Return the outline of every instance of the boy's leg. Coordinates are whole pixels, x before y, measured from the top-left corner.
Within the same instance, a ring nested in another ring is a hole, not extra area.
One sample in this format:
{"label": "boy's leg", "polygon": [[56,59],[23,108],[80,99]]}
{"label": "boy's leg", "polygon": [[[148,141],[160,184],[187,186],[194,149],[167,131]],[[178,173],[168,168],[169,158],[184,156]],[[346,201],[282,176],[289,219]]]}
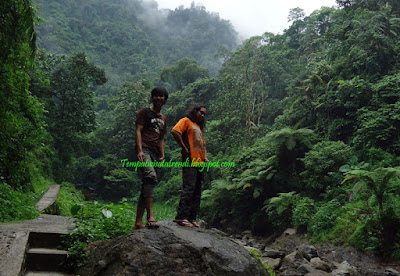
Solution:
{"label": "boy's leg", "polygon": [[201,194],[202,184],[204,177],[204,172],[205,171],[201,172],[197,170],[195,180],[195,185],[193,195],[193,199],[191,202],[189,217],[189,221],[196,221],[197,217],[197,214],[200,208]]}
{"label": "boy's leg", "polygon": [[[145,201],[147,213],[147,221],[154,222],[155,222],[155,219],[153,213],[153,197],[149,197],[145,198]],[[152,224],[151,222],[150,224]]]}
{"label": "boy's leg", "polygon": [[135,229],[141,229],[145,228],[143,224],[142,218],[143,219],[144,212],[146,208],[144,201],[145,201],[143,197],[142,196],[142,191],[140,196],[137,207],[136,217],[135,224]]}
{"label": "boy's leg", "polygon": [[[153,193],[154,187],[158,180],[156,171],[154,167],[144,167],[142,171],[142,186],[143,204],[147,212],[147,216],[148,226],[157,226],[154,216],[153,211]],[[155,161],[155,157],[153,155],[151,151],[144,147],[143,151],[145,155],[145,161],[147,160],[151,162]]]}
{"label": "boy's leg", "polygon": [[197,168],[186,167],[182,169],[182,177],[183,181],[181,195],[179,204],[177,208],[177,214],[176,219],[188,219],[190,215],[192,202],[195,189],[196,181],[196,172]]}

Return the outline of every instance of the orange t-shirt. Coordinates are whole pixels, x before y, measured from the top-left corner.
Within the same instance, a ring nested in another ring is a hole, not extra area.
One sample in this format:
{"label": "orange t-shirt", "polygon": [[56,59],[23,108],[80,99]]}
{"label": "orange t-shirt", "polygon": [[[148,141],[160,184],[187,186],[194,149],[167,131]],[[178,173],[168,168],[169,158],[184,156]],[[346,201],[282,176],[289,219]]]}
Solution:
{"label": "orange t-shirt", "polygon": [[182,156],[182,160],[184,163],[186,158],[189,158],[190,162],[194,161],[194,163],[198,162],[200,163],[204,162],[205,156],[205,150],[206,150],[205,146],[206,144],[203,135],[202,131],[198,125],[190,120],[189,118],[185,117],[180,120],[172,129],[178,132],[182,135],[183,141],[185,145],[189,150],[189,156]]}

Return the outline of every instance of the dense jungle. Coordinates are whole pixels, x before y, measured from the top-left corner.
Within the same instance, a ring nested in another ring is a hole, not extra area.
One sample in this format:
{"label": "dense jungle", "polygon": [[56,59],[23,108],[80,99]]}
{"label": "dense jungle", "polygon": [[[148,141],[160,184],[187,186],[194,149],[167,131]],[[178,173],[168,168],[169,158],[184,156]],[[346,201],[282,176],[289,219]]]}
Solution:
{"label": "dense jungle", "polygon": [[[302,9],[293,7],[288,16],[291,25],[280,34],[266,32],[242,41],[230,22],[194,3],[188,9],[182,6],[174,10],[161,10],[155,1],[127,0],[110,1],[102,0],[35,0],[4,0],[0,5],[0,223],[38,217],[34,204],[50,183],[63,183],[58,203],[59,214],[80,218],[80,231],[75,232],[80,243],[72,245],[78,253],[86,243],[99,239],[108,239],[131,231],[141,184],[140,175],[132,168],[122,167],[121,159],[135,160],[135,120],[138,109],[150,105],[150,91],[155,86],[165,86],[170,96],[162,111],[167,119],[166,160],[180,161],[180,150],[169,132],[191,104],[201,102],[207,107],[205,134],[209,162],[235,162],[234,168],[209,168],[203,186],[200,216],[209,226],[237,232],[249,229],[257,235],[269,235],[293,227],[314,242],[329,242],[347,246],[397,261],[400,257],[400,4],[398,0],[337,0],[337,7],[323,7],[307,16]],[[183,173],[177,168],[163,168],[161,179],[155,189],[156,210],[168,212],[156,216],[172,219],[179,199]],[[100,210],[113,212],[112,218]]]}

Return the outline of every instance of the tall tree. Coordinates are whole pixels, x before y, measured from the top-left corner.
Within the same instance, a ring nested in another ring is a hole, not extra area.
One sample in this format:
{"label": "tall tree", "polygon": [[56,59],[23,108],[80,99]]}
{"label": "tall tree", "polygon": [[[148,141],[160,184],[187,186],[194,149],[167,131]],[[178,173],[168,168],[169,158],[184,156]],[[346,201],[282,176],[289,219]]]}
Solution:
{"label": "tall tree", "polygon": [[209,76],[208,70],[203,68],[198,65],[196,60],[189,58],[185,57],[177,61],[174,65],[166,67],[162,70],[161,75],[161,80],[165,82],[171,80],[173,85],[179,90],[180,90],[187,85],[196,81],[197,79],[207,77]]}
{"label": "tall tree", "polygon": [[13,186],[26,185],[30,180],[29,169],[38,163],[38,155],[45,148],[46,136],[42,105],[38,101],[29,91],[29,79],[36,50],[34,26],[35,14],[30,0],[4,0],[0,6],[0,130],[0,182],[4,182]]}
{"label": "tall tree", "polygon": [[54,140],[54,146],[57,152],[59,160],[65,165],[69,163],[72,157],[77,154],[82,150],[82,143],[84,140],[84,135],[95,129],[95,116],[93,99],[94,95],[93,86],[103,84],[107,81],[104,70],[100,69],[88,61],[84,53],[79,53],[67,58],[56,66],[50,77],[50,90],[52,94],[52,100],[48,106],[49,112],[49,116],[48,120],[49,128]]}

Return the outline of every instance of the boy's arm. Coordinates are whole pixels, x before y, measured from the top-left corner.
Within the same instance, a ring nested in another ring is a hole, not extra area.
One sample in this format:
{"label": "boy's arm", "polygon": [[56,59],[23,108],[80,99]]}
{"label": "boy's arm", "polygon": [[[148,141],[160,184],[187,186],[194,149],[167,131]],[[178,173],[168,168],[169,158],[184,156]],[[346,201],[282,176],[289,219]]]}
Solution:
{"label": "boy's arm", "polygon": [[179,132],[172,129],[171,132],[175,140],[182,149],[182,153],[187,154],[189,154],[189,151],[185,145],[183,141],[181,133],[179,133]]}
{"label": "boy's arm", "polygon": [[160,160],[158,161],[162,162],[165,158],[164,145],[164,136],[160,141],[159,145],[160,151],[160,155],[161,153]]}
{"label": "boy's arm", "polygon": [[140,162],[144,162],[145,158],[145,156],[143,152],[142,145],[142,135],[143,125],[137,124],[136,125],[136,131],[135,136],[137,151],[137,155],[138,159]]}

